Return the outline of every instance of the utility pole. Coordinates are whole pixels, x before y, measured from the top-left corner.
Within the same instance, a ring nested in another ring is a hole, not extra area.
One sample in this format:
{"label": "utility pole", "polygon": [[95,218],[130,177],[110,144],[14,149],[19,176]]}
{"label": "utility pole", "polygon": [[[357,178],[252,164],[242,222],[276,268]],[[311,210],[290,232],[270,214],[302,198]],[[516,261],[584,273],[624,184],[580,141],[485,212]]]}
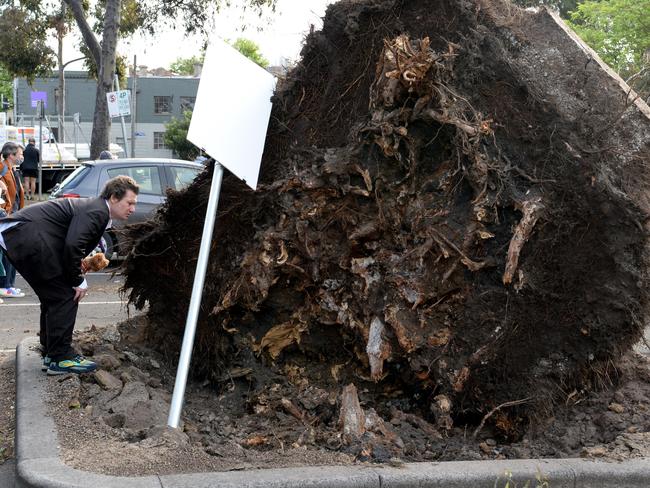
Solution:
{"label": "utility pole", "polygon": [[135,158],[136,135],[137,125],[137,121],[136,117],[137,113],[137,55],[134,55],[133,63],[132,86],[132,96],[131,119],[131,158]]}
{"label": "utility pole", "polygon": [[38,100],[37,105],[38,116],[39,122],[39,147],[40,161],[38,167],[38,175],[39,197],[39,201],[42,201],[42,190],[43,186],[42,167],[42,158],[43,150],[42,152],[43,134],[44,105],[44,100]]}
{"label": "utility pole", "polygon": [[18,97],[18,78],[14,78],[13,81],[13,121],[12,121],[14,125],[17,125]]}

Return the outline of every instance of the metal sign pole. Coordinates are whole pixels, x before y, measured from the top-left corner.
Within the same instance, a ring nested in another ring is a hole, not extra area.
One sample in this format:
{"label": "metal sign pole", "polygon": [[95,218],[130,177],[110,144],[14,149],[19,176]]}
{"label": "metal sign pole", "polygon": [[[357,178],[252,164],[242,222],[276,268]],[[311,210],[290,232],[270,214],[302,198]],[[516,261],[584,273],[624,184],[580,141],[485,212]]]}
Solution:
{"label": "metal sign pole", "polygon": [[37,103],[37,107],[39,119],[39,154],[38,175],[39,197],[38,196],[39,201],[42,201],[42,196],[43,178],[42,173],[43,151],[42,152],[43,140],[42,133],[44,110],[44,103],[41,99]]}
{"label": "metal sign pole", "polygon": [[75,113],[73,117],[73,129],[74,149],[74,153],[75,159],[79,160],[78,159],[78,151],[77,146],[78,142],[77,133],[77,125],[76,120],[77,114]]}
{"label": "metal sign pole", "polygon": [[[137,129],[136,126],[137,122],[136,118],[137,114],[137,55],[134,55],[133,64],[132,88],[131,119],[131,152],[130,157],[135,159],[135,154],[136,138],[135,134]],[[125,156],[127,155],[125,152]]]}
{"label": "metal sign pole", "polygon": [[223,167],[215,161],[209,197],[196,269],[184,334],[168,420],[168,426],[172,428],[178,428],[183,402],[196,329],[197,321],[200,308],[214,225],[216,219],[218,203],[223,175]]}
{"label": "metal sign pole", "polygon": [[[120,115],[121,124],[124,142],[124,147],[125,157],[128,157],[129,151],[129,149],[126,129],[124,117],[123,115]],[[119,75],[115,74],[115,80],[116,92],[120,92],[119,80],[118,76]],[[111,148],[107,148],[107,150],[109,149]]]}

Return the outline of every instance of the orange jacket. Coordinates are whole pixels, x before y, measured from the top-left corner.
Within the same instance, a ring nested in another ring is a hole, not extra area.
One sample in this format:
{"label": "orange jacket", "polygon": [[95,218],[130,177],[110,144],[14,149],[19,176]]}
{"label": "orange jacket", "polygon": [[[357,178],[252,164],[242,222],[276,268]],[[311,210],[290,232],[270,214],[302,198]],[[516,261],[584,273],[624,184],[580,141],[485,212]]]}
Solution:
{"label": "orange jacket", "polygon": [[6,166],[8,170],[0,179],[5,182],[8,191],[2,195],[6,203],[2,206],[8,215],[12,213],[13,206],[18,196],[19,200],[19,208],[24,208],[24,192],[21,184],[16,182],[14,175],[13,168],[9,161],[4,161],[0,162],[0,173]]}

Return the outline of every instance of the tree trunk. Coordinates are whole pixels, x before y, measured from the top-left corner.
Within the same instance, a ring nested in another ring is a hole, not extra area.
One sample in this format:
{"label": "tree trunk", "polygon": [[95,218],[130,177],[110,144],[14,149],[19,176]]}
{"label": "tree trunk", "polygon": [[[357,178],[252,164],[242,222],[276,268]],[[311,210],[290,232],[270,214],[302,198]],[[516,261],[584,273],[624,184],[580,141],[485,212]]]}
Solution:
{"label": "tree trunk", "polygon": [[64,128],[65,118],[65,91],[64,74],[63,51],[63,40],[65,33],[65,12],[66,6],[65,2],[62,2],[60,19],[57,23],[57,36],[58,46],[57,57],[59,72],[59,96],[57,102],[58,124],[59,131],[58,136],[59,142],[64,143],[65,141],[65,132]]}
{"label": "tree trunk", "polygon": [[91,140],[90,155],[91,159],[96,159],[101,151],[108,149],[109,145],[110,122],[106,97],[106,93],[111,91],[115,70],[117,40],[120,22],[121,0],[107,0],[104,18],[103,35],[101,46],[99,44],[88,24],[79,0],[65,0],[72,10],[83,37],[84,41],[95,59],[98,70],[97,88]]}
{"label": "tree trunk", "polygon": [[[80,0],[65,0],[72,11],[76,22],[79,28],[85,43],[92,55],[98,67],[101,63],[101,47],[86,19],[84,9]],[[108,5],[107,10],[110,8]]]}
{"label": "tree trunk", "polygon": [[101,64],[99,64],[97,90],[90,151],[90,157],[94,159],[98,158],[101,151],[109,149],[110,119],[108,115],[108,109],[106,95],[112,89],[116,63],[116,51],[121,9],[121,0],[109,0],[106,5],[101,54]]}

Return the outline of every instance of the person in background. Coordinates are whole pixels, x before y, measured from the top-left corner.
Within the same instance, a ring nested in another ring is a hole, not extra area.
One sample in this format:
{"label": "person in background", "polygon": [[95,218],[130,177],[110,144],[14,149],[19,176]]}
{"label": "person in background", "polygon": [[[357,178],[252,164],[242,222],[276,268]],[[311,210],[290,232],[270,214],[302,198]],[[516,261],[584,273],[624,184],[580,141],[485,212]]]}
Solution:
{"label": "person in background", "polygon": [[1,179],[4,175],[9,170],[3,166],[0,170],[0,218],[8,215],[4,209],[5,200],[4,198],[7,192],[7,188],[6,183]]}
{"label": "person in background", "polygon": [[[24,207],[24,192],[20,179],[16,173],[16,169],[22,162],[23,150],[21,146],[13,142],[6,142],[2,148],[1,152],[2,160],[0,170],[0,179],[4,184],[6,188],[3,198],[5,202],[1,207],[7,216],[11,216],[15,212]],[[7,257],[6,253],[2,253],[2,263],[5,270],[5,276],[0,277],[0,298],[20,298],[25,296],[21,289],[15,287],[16,274],[16,270]]]}
{"label": "person in background", "polygon": [[110,151],[106,150],[105,150],[100,153],[99,158],[101,160],[110,159],[114,159],[114,157],[113,155]]}
{"label": "person in background", "polygon": [[[4,202],[4,195],[7,189],[6,184],[0,179],[0,207]],[[6,272],[2,263],[3,252],[0,246],[0,278],[6,276]],[[0,208],[0,218],[4,217],[7,215],[3,208]],[[0,305],[4,302],[0,297]]]}
{"label": "person in background", "polygon": [[40,152],[35,146],[35,140],[33,137],[28,139],[28,143],[23,152],[24,160],[20,167],[23,178],[24,186],[27,200],[31,200],[35,198],[36,190],[36,181],[38,174],[38,168],[40,160]]}

